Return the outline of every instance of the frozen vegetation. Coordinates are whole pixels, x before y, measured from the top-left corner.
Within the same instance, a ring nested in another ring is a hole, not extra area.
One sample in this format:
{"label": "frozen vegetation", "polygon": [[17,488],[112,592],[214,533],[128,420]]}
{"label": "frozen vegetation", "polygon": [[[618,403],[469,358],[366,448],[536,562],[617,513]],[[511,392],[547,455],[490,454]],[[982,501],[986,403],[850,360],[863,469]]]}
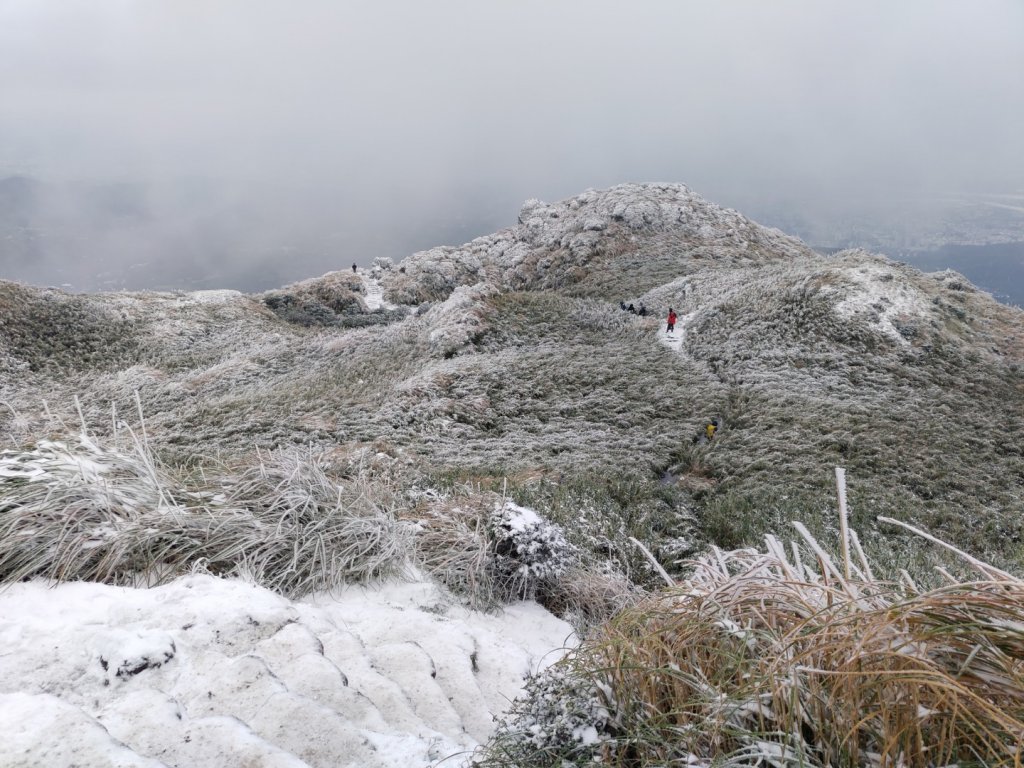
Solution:
{"label": "frozen vegetation", "polygon": [[[927,274],[862,250],[821,257],[793,238],[706,202],[681,185],[625,185],[550,204],[529,200],[511,228],[456,248],[437,248],[355,273],[349,268],[254,296],[235,292],[75,294],[0,281],[0,580],[0,640],[0,716],[4,765],[209,765],[423,765],[464,763],[487,740],[518,690],[527,688],[480,759],[496,765],[580,765],[595,756],[649,766],[730,754],[740,763],[845,754],[852,766],[872,761],[822,732],[797,742],[709,734],[707,718],[673,724],[679,743],[660,754],[622,751],[629,727],[615,680],[592,675],[619,623],[653,615],[657,636],[674,624],[660,571],[685,586],[716,561],[725,582],[754,563],[734,553],[802,521],[826,550],[838,546],[833,466],[850,471],[850,515],[874,571],[859,587],[877,610],[966,575],[967,564],[877,518],[909,521],[1012,573],[1024,567],[1024,313],[996,302],[954,272]],[[786,722],[757,708],[766,690],[714,688],[744,711],[707,708],[702,717],[784,731]],[[767,591],[788,566],[771,550],[753,579]],[[584,645],[547,674],[529,680],[580,639]],[[673,341],[663,331],[669,305],[680,315]],[[745,607],[720,625],[744,633]],[[898,593],[873,585],[890,577],[911,585]],[[712,417],[720,426],[711,442],[697,440]],[[646,318],[620,310],[620,302],[646,305]],[[692,589],[716,590],[706,573]]]}

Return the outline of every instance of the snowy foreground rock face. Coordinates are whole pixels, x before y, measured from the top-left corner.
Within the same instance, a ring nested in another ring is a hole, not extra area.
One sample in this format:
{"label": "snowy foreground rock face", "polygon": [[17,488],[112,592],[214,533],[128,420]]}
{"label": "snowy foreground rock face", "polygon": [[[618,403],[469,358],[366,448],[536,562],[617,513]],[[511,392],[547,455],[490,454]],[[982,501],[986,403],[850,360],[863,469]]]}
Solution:
{"label": "snowy foreground rock face", "polygon": [[192,576],[147,591],[77,582],[52,588],[40,583],[17,583],[0,594],[0,766],[38,766],[341,767],[427,766],[454,755],[445,765],[459,765],[492,731],[494,718],[521,689],[525,676],[556,660],[572,629],[532,602],[509,606],[501,615],[483,615],[450,606],[436,587],[412,582],[375,588],[349,588],[337,594],[292,602],[256,586],[204,576]]}

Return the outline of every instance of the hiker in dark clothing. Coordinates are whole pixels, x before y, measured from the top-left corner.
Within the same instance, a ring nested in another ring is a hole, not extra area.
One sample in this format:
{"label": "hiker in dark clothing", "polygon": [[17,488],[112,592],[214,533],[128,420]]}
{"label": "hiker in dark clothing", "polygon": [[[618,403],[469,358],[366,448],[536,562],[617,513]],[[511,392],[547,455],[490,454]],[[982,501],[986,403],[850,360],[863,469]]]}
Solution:
{"label": "hiker in dark clothing", "polygon": [[647,312],[645,305],[641,302],[638,312],[638,315],[642,317],[646,316]]}
{"label": "hiker in dark clothing", "polygon": [[356,273],[357,271],[357,264],[353,263],[352,268],[353,273]]}
{"label": "hiker in dark clothing", "polygon": [[623,312],[627,310],[627,306],[624,301],[620,301],[620,308]]}
{"label": "hiker in dark clothing", "polygon": [[674,328],[677,318],[677,316],[673,309],[670,307],[668,312],[666,333],[674,333]]}
{"label": "hiker in dark clothing", "polygon": [[634,305],[631,303],[627,306],[627,311],[631,313],[635,314],[636,312]]}

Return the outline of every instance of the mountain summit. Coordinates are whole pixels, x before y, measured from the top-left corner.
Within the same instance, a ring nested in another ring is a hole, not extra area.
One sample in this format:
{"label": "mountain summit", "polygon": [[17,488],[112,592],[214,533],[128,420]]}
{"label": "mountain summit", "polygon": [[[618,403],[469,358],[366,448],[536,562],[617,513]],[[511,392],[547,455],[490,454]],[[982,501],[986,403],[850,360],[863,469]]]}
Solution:
{"label": "mountain summit", "polygon": [[812,254],[803,243],[776,230],[765,228],[731,210],[709,203],[681,184],[625,184],[602,191],[589,190],[573,198],[551,204],[532,199],[523,204],[516,226],[456,248],[442,247],[415,254],[404,261],[405,277],[392,283],[396,297],[408,301],[434,300],[446,296],[453,286],[487,280],[508,290],[562,289],[571,295],[600,297],[617,300],[622,292],[636,294],[676,278],[682,273],[710,265],[727,266],[752,265]]}

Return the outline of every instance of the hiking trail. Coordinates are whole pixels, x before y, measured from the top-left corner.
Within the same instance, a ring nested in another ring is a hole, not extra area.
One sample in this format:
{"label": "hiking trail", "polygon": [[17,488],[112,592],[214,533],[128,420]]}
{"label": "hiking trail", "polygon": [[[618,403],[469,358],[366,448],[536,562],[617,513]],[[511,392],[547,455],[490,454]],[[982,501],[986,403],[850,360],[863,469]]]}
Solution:
{"label": "hiking trail", "polygon": [[364,299],[368,310],[372,311],[380,309],[390,310],[396,308],[396,305],[386,301],[383,295],[383,289],[380,282],[377,278],[368,275],[364,272],[360,272],[359,275],[362,281],[364,289]]}
{"label": "hiking trail", "polygon": [[666,333],[665,329],[665,319],[660,320],[658,335],[658,341],[664,345],[680,354],[686,355],[685,348],[686,326],[695,313],[691,313],[684,315],[678,315],[673,333]]}

